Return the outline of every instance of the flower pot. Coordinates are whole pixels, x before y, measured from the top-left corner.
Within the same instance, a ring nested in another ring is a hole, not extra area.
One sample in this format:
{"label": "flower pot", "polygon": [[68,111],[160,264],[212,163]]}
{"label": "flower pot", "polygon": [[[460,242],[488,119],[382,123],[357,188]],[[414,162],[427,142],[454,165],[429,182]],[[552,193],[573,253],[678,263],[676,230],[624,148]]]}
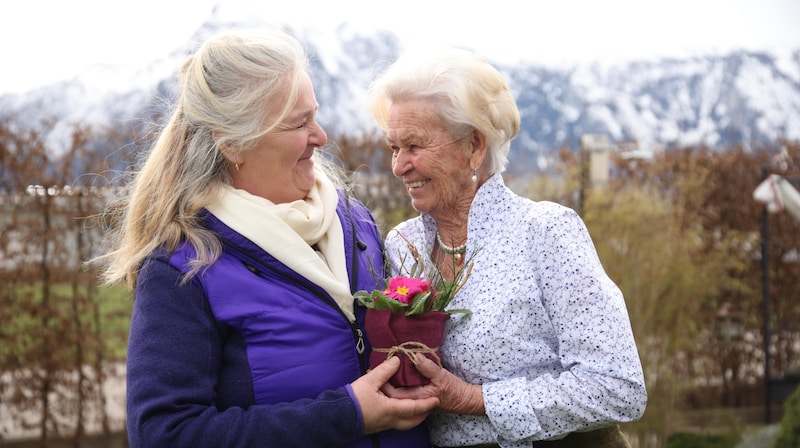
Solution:
{"label": "flower pot", "polygon": [[365,327],[367,337],[372,347],[372,351],[370,355],[370,368],[373,368],[391,356],[398,356],[401,362],[399,370],[389,381],[394,387],[408,387],[429,384],[429,380],[418,372],[410,356],[414,353],[422,353],[434,362],[439,363],[439,347],[443,339],[445,324],[449,318],[449,314],[439,311],[434,311],[412,316],[407,316],[402,312],[395,313],[387,309],[368,309],[366,313]]}

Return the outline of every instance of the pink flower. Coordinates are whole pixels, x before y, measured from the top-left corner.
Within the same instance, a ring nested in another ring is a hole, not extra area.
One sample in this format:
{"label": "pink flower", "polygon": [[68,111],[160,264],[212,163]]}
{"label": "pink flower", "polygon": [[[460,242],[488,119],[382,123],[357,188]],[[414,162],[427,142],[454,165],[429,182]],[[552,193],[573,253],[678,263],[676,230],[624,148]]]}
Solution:
{"label": "pink flower", "polygon": [[404,304],[410,304],[415,296],[419,293],[427,292],[429,288],[429,283],[426,281],[419,278],[402,276],[397,276],[388,280],[388,289],[384,290],[383,294]]}
{"label": "pink flower", "polygon": [[[465,284],[471,273],[473,265],[471,261],[473,253],[465,262],[463,266],[453,272],[451,280],[445,279],[435,265],[430,271],[426,267],[425,262],[411,242],[400,235],[407,242],[413,263],[410,269],[403,263],[397,268],[398,276],[385,279],[386,288],[382,290],[359,290],[354,293],[354,297],[360,305],[368,309],[389,310],[393,313],[402,313],[406,316],[416,316],[431,312],[443,312],[449,315],[457,313],[471,315],[470,309],[446,309],[454,297]],[[423,276],[430,280],[422,280]]]}

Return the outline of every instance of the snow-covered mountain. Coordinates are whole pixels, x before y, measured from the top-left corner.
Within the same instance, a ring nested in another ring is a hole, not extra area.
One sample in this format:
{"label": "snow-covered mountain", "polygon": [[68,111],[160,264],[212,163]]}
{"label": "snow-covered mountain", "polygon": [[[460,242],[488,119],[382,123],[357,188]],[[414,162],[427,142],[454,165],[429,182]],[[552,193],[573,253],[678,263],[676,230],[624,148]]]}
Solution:
{"label": "snow-covered mountain", "polygon": [[[743,51],[699,57],[621,63],[610,65],[598,63],[567,68],[519,64],[511,66],[495,64],[508,78],[522,114],[522,131],[512,145],[512,168],[522,171],[546,169],[555,152],[566,145],[574,150],[583,134],[606,134],[613,143],[637,143],[642,150],[701,145],[722,149],[740,145],[754,147],[783,140],[800,140],[800,48],[784,53]],[[48,142],[55,152],[63,147],[74,123],[88,124],[94,127],[132,127],[141,130],[153,125],[166,110],[175,94],[175,74],[185,56],[207,35],[222,29],[264,24],[256,21],[211,19],[167,58],[155,61],[134,73],[107,66],[96,67],[74,79],[46,86],[22,95],[0,95],[0,119],[8,121],[13,116],[15,125],[41,125],[47,120]],[[344,24],[332,31],[288,29],[300,38],[312,56],[311,73],[320,107],[319,118],[332,140],[341,135],[358,135],[375,130],[365,104],[365,91],[371,80],[402,52],[403,46],[398,36],[382,31],[362,32]]]}

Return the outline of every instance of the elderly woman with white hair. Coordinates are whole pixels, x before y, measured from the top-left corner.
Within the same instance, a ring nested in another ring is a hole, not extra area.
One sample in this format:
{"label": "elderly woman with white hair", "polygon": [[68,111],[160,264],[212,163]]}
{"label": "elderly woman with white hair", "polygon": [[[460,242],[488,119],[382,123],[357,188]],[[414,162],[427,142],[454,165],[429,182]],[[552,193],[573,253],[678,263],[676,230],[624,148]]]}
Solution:
{"label": "elderly woman with white hair", "polygon": [[511,141],[519,132],[520,114],[504,77],[486,61],[465,50],[452,49],[401,58],[380,75],[370,87],[370,107],[378,125],[384,130],[392,156],[392,171],[403,183],[419,216],[398,225],[386,238],[386,252],[395,273],[410,255],[406,239],[413,244],[425,261],[447,278],[460,270],[467,259],[474,266],[470,276],[451,303],[452,308],[472,310],[472,315],[454,315],[448,322],[440,349],[442,366],[418,354],[418,370],[432,381],[429,385],[403,390],[399,397],[437,396],[441,403],[427,420],[434,446],[442,447],[624,447],[629,445],[618,424],[640,419],[648,402],[642,368],[622,293],[604,270],[585,224],[572,209],[547,201],[537,202],[518,196],[505,186],[503,178]]}

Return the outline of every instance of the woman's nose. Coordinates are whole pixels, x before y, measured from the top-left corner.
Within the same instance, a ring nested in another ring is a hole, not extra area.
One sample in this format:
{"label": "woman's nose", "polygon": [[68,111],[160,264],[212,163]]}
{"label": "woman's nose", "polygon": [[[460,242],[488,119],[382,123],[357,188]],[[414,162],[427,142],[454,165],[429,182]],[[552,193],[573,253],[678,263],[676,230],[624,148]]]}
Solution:
{"label": "woman's nose", "polygon": [[410,170],[411,166],[411,162],[407,152],[400,150],[393,153],[391,165],[393,174],[397,177],[401,177]]}
{"label": "woman's nose", "polygon": [[313,129],[309,139],[311,140],[314,146],[320,147],[324,146],[327,142],[327,135],[324,130],[319,123],[314,123],[315,128]]}

